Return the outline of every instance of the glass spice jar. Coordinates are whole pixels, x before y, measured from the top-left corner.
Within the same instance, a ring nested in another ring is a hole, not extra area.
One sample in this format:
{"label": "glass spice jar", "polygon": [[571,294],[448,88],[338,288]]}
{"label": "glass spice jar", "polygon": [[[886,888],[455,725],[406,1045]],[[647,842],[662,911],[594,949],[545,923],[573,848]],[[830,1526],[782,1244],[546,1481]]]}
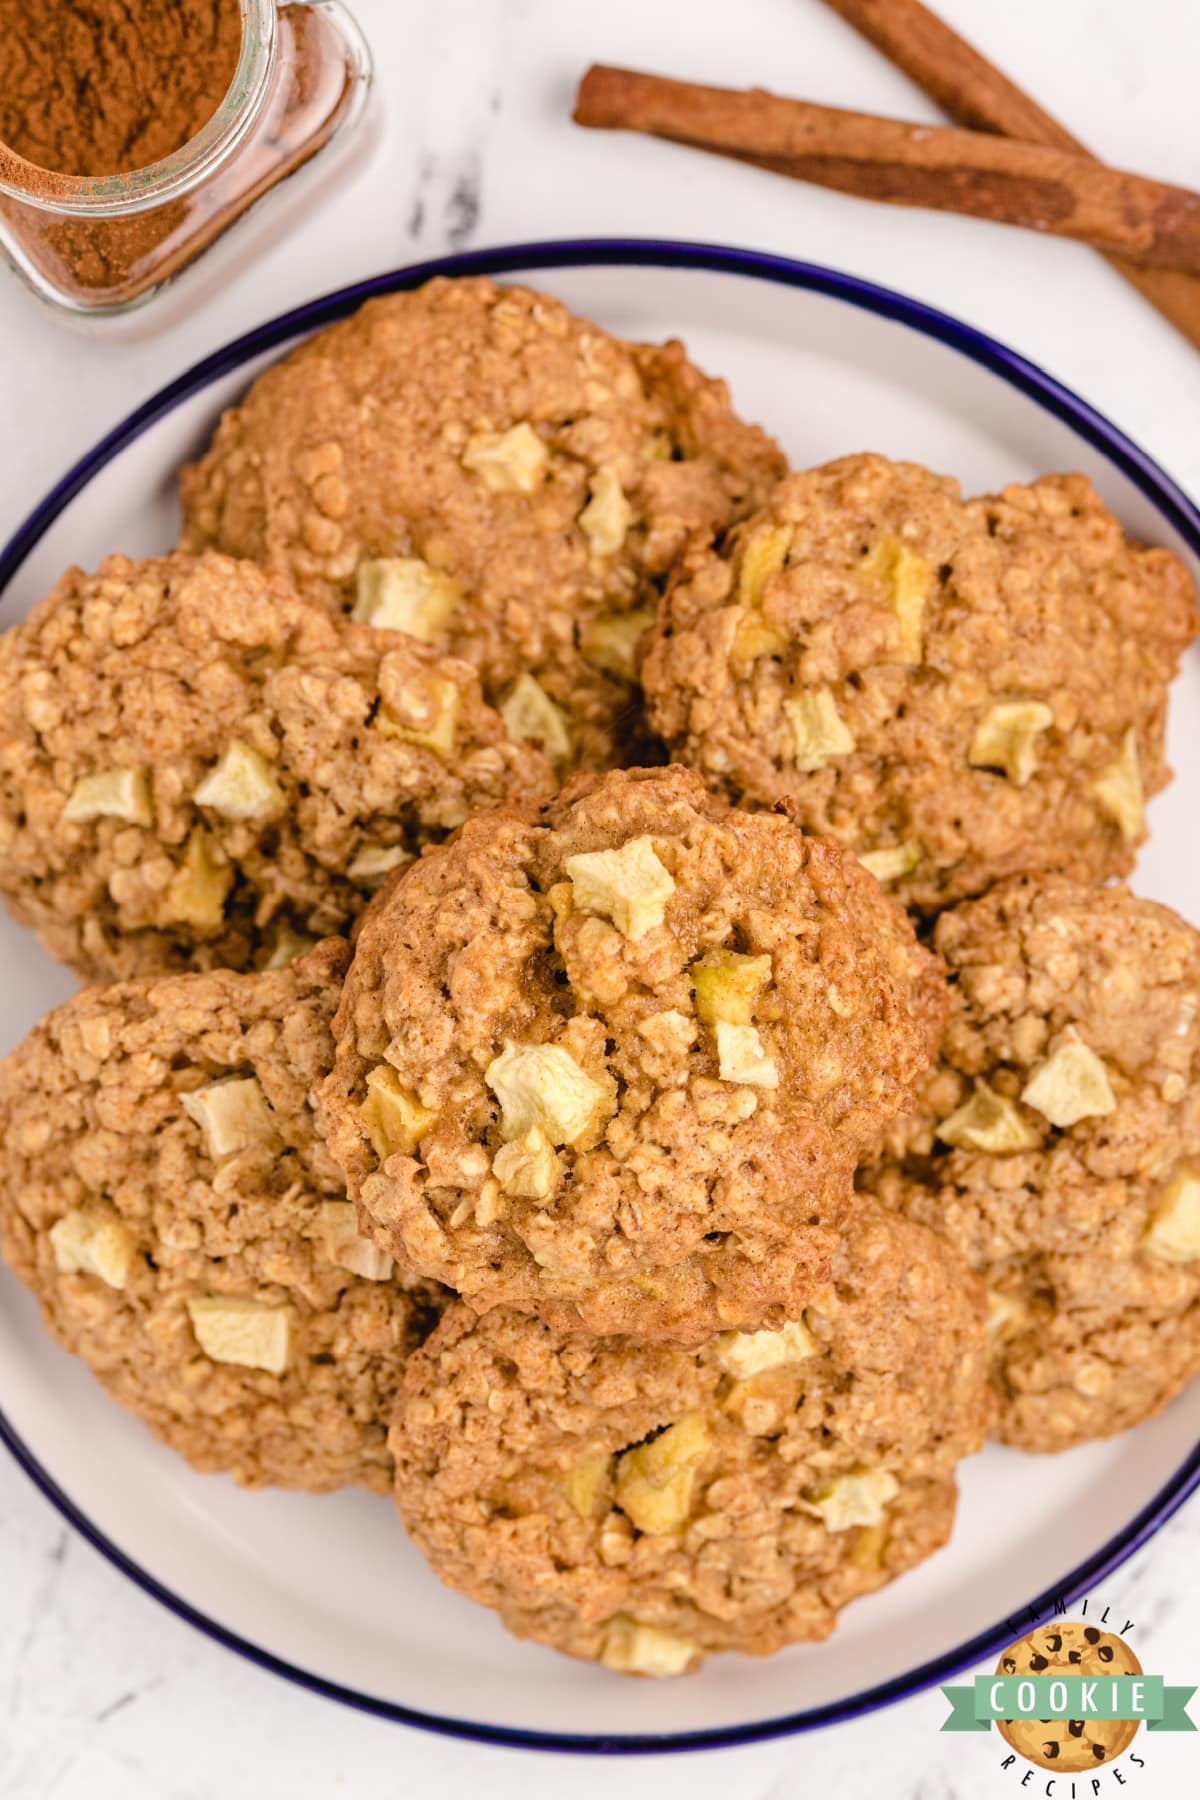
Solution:
{"label": "glass spice jar", "polygon": [[0,142],[0,248],[39,297],[78,316],[120,314],[143,303],[192,262],[260,199],[352,128],[364,111],[372,74],[370,52],[356,24],[338,0],[240,0],[242,31],[240,53],[230,86],[207,125],[175,152],[145,167],[99,176],[66,175],[34,166]]}

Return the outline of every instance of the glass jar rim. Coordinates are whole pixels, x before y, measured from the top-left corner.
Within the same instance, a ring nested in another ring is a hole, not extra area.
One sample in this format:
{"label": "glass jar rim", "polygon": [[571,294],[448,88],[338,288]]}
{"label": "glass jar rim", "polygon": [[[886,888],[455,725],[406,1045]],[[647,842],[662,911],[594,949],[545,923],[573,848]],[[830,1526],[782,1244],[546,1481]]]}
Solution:
{"label": "glass jar rim", "polygon": [[229,157],[254,126],[265,98],[275,58],[277,38],[277,0],[238,0],[243,21],[240,54],[229,86],[212,117],[194,137],[168,156],[140,168],[102,176],[71,176],[42,168],[24,159],[0,141],[0,194],[44,211],[83,217],[117,217],[141,213],[185,195],[209,177]]}

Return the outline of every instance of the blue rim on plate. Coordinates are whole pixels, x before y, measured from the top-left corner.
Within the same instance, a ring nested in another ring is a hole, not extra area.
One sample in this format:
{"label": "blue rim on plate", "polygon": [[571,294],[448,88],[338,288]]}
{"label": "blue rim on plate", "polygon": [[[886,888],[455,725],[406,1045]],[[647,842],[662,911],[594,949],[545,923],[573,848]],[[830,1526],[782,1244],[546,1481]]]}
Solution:
{"label": "blue rim on plate", "polygon": [[[455,255],[416,264],[345,288],[274,318],[199,362],[141,405],[76,463],[21,525],[0,554],[0,593],[66,505],[113,457],[188,397],[267,351],[347,315],[373,295],[411,288],[437,275],[505,275],[534,269],[635,265],[695,269],[750,277],[826,295],[911,327],[991,370],[1071,427],[1139,487],[1200,559],[1200,511],[1159,465],[1095,409],[1036,365],[985,334],[913,299],[858,278],[771,254],[706,244],[634,239],[539,241]],[[749,1744],[846,1721],[912,1695],[998,1653],[1014,1635],[1008,1618],[914,1670],[839,1701],[748,1725],[671,1734],[569,1734],[515,1729],[424,1713],[329,1681],[287,1662],[223,1627],[161,1584],[93,1525],[32,1454],[0,1410],[0,1440],[59,1513],[115,1567],[174,1614],[259,1667],[356,1710],[441,1734],[496,1746],[598,1754],[659,1753]],[[1199,1444],[1168,1483],[1108,1544],[1028,1605],[1036,1615],[1075,1601],[1142,1547],[1200,1485]]]}

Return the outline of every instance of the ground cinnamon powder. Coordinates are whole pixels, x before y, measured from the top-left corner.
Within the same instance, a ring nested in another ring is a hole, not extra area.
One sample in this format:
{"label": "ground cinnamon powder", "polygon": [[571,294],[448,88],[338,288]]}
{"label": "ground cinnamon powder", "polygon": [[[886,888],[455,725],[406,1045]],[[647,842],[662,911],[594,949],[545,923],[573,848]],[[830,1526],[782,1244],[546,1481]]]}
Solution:
{"label": "ground cinnamon powder", "polygon": [[49,210],[0,194],[0,227],[6,228],[9,251],[37,286],[82,311],[121,307],[145,295],[193,259],[254,201],[318,151],[334,132],[352,91],[351,69],[337,27],[318,6],[281,4],[277,14],[274,58],[255,126],[235,151],[200,183],[143,211],[116,217],[63,215],[52,205],[66,176],[120,176],[172,153],[197,134],[218,109],[236,67],[243,32],[239,0],[0,0],[0,175],[49,201]]}
{"label": "ground cinnamon powder", "polygon": [[108,175],[143,167],[179,149],[211,119],[232,79],[242,39],[239,0],[0,0],[0,138],[16,153],[42,168],[73,175]]}

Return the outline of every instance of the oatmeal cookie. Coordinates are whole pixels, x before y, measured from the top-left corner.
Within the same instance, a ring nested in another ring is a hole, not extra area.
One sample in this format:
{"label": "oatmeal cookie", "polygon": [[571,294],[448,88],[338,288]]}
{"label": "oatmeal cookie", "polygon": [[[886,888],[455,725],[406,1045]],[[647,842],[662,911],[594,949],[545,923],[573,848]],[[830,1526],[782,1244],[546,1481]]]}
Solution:
{"label": "oatmeal cookie", "polygon": [[17,919],[36,928],[49,949],[86,978],[98,980],[216,966],[261,966],[345,928],[389,870],[458,825],[471,808],[521,789],[544,793],[555,785],[551,767],[534,743],[512,740],[501,718],[483,703],[474,671],[399,633],[338,621],[253,565],[210,553],[135,563],[113,556],[93,576],[71,569],[25,621],[0,637],[0,888]]}
{"label": "oatmeal cookie", "polygon": [[931,911],[1013,874],[1058,869],[1085,880],[1127,872],[1145,835],[1142,800],[1169,779],[1162,750],[1167,686],[1198,623],[1190,578],[1174,554],[1130,542],[1082,475],[1053,476],[965,502],[954,482],[915,466],[864,454],[786,479],[766,507],[717,550],[697,549],[682,561],[647,645],[642,671],[650,719],[673,753],[743,804],[790,802],[798,821],[849,846],[906,904]]}
{"label": "oatmeal cookie", "polygon": [[749,1330],[795,1317],[827,1270],[858,1149],[900,1107],[935,1049],[945,1006],[941,965],[918,945],[903,913],[837,845],[806,836],[781,816],[739,814],[708,794],[697,775],[671,768],[579,777],[542,813],[498,812],[468,822],[454,843],[427,854],[367,910],[336,1026],[338,1064],[321,1091],[333,1149],[378,1241],[415,1270],[455,1288],[479,1310],[511,1304],[556,1326],[694,1345],[726,1326]]}
{"label": "oatmeal cookie", "polygon": [[999,1436],[1028,1451],[1052,1451],[1121,1431],[1158,1411],[1200,1367],[1200,934],[1164,906],[1136,898],[1125,887],[1087,888],[1060,877],[1014,881],[940,916],[934,939],[951,972],[950,1015],[939,1064],[924,1086],[919,1110],[889,1133],[885,1158],[862,1174],[861,1185],[948,1234],[989,1284],[992,1370],[1001,1403]]}
{"label": "oatmeal cookie", "polygon": [[829,1282],[782,1332],[725,1333],[693,1353],[619,1338],[569,1336],[504,1308],[480,1318],[456,1304],[407,1367],[389,1441],[396,1460],[396,1499],[404,1523],[443,1581],[497,1611],[510,1630],[626,1674],[673,1675],[693,1669],[711,1651],[769,1654],[794,1641],[828,1637],[841,1606],[915,1565],[947,1540],[954,1516],[956,1463],[981,1445],[989,1408],[983,1349],[983,1295],[948,1243],[912,1223],[868,1206],[835,1252]]}
{"label": "oatmeal cookie", "polygon": [[83,992],[48,1016],[0,1067],[0,1244],[14,1272],[39,1299],[47,1326],[62,1347],[80,1356],[107,1390],[199,1471],[227,1471],[245,1486],[277,1485],[324,1492],[352,1482],[386,1492],[392,1474],[385,1434],[404,1357],[432,1324],[439,1301],[432,1288],[395,1280],[390,1259],[357,1235],[355,1214],[316,1128],[308,1093],[331,1057],[330,1019],[349,953],[331,940],[283,970],[245,976],[226,971],[125,983]]}
{"label": "oatmeal cookie", "polygon": [[[1057,1620],[1028,1634],[1003,1654],[996,1665],[996,1675],[1139,1675],[1144,1672],[1138,1658],[1121,1637],[1080,1621]],[[1065,1775],[1094,1769],[1116,1760],[1129,1746],[1137,1734],[1139,1721],[1087,1719],[1083,1720],[1033,1720],[997,1721],[997,1730],[1009,1745],[1032,1763]]]}
{"label": "oatmeal cookie", "polygon": [[288,574],[303,592],[337,611],[353,606],[358,616],[404,627],[477,666],[489,700],[524,725],[561,764],[611,765],[634,722],[633,651],[665,572],[693,530],[712,533],[761,503],[786,465],[774,443],[732,413],[725,384],[702,377],[677,344],[640,346],[621,343],[544,295],[481,278],[433,281],[412,292],[374,299],[349,319],[318,334],[257,380],[241,404],[224,415],[208,453],[183,474],[184,548],[216,547]]}

